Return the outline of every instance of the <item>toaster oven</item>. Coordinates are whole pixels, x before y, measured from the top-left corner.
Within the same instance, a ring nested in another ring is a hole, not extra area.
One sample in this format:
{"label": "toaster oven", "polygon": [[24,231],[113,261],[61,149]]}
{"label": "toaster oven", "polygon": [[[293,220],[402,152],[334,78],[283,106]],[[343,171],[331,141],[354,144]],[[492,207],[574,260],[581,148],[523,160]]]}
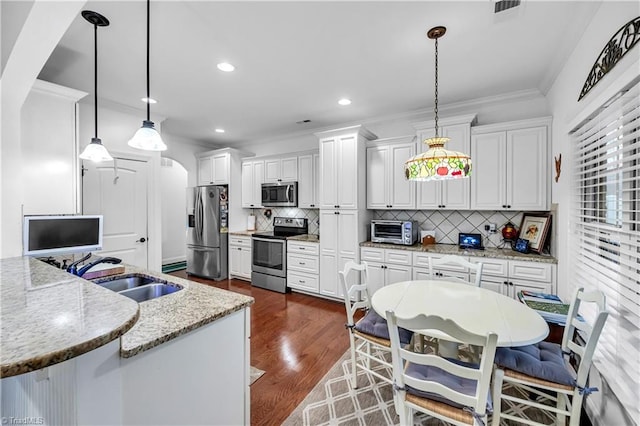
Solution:
{"label": "toaster oven", "polygon": [[371,241],[378,243],[386,243],[404,245],[413,245],[417,240],[419,227],[417,221],[385,220],[373,220],[371,223]]}

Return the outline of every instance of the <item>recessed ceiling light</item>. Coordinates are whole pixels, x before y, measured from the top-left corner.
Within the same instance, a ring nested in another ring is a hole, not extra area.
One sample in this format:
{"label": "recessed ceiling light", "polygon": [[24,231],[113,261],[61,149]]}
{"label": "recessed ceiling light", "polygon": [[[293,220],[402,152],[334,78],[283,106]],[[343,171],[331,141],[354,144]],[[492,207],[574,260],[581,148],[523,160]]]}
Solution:
{"label": "recessed ceiling light", "polygon": [[217,68],[222,71],[227,72],[231,72],[235,70],[235,66],[231,64],[226,62],[222,62],[222,63],[217,64]]}
{"label": "recessed ceiling light", "polygon": [[221,128],[216,128],[215,131],[217,133],[225,133],[225,130]]}
{"label": "recessed ceiling light", "polygon": [[346,98],[343,98],[338,101],[338,103],[339,105],[346,106],[351,104],[351,100]]}
{"label": "recessed ceiling light", "polygon": [[147,103],[151,104],[155,104],[158,102],[155,99],[151,98],[143,97],[145,98],[141,98],[141,101]]}

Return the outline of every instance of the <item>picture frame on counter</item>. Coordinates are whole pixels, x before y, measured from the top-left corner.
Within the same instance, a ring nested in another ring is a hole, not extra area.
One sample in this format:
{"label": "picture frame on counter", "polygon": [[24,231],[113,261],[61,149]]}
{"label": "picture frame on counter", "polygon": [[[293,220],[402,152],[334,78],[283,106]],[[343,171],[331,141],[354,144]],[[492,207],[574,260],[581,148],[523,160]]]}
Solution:
{"label": "picture frame on counter", "polygon": [[550,213],[525,213],[522,218],[519,235],[519,239],[525,239],[529,241],[529,251],[536,253],[541,254],[545,244],[550,227],[551,217]]}

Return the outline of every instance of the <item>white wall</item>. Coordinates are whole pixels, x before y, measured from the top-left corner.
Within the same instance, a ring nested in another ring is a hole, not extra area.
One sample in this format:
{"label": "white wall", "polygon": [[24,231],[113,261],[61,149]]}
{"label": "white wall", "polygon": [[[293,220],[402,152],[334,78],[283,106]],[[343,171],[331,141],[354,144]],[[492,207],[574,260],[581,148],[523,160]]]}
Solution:
{"label": "white wall", "polygon": [[[563,158],[562,173],[558,183],[552,182],[552,201],[557,204],[557,216],[555,223],[559,231],[556,244],[558,263],[558,286],[560,295],[566,299],[572,294],[571,271],[569,267],[569,256],[572,249],[569,245],[570,233],[569,223],[572,167],[572,142],[569,132],[583,119],[601,105],[621,88],[640,74],[640,46],[635,46],[579,103],[577,100],[589,71],[603,48],[609,40],[624,24],[640,15],[640,2],[603,2],[598,11],[552,86],[547,96],[554,119],[552,139],[552,152],[555,157],[561,153]],[[595,424],[624,424],[619,407],[609,397],[604,386],[600,386],[601,392],[591,395],[587,401],[593,409],[591,415],[598,416]]]}
{"label": "white wall", "polygon": [[164,155],[160,171],[161,179],[162,229],[162,265],[184,261],[186,260],[186,195],[185,190],[188,184],[187,170],[178,162]]}

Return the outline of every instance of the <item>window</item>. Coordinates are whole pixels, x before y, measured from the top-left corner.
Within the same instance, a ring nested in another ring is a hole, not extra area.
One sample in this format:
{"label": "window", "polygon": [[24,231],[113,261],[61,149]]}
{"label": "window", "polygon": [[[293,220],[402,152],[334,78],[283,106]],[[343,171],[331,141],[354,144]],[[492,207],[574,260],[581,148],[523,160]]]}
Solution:
{"label": "window", "polygon": [[[640,418],[640,408],[637,403],[640,399],[640,173],[640,83],[636,83],[632,88],[611,100],[573,132],[575,147],[574,153],[571,219],[572,240],[571,270],[572,287],[598,288],[606,294],[610,315],[600,338],[594,362],[632,418]],[[588,320],[592,313],[584,312]]]}

